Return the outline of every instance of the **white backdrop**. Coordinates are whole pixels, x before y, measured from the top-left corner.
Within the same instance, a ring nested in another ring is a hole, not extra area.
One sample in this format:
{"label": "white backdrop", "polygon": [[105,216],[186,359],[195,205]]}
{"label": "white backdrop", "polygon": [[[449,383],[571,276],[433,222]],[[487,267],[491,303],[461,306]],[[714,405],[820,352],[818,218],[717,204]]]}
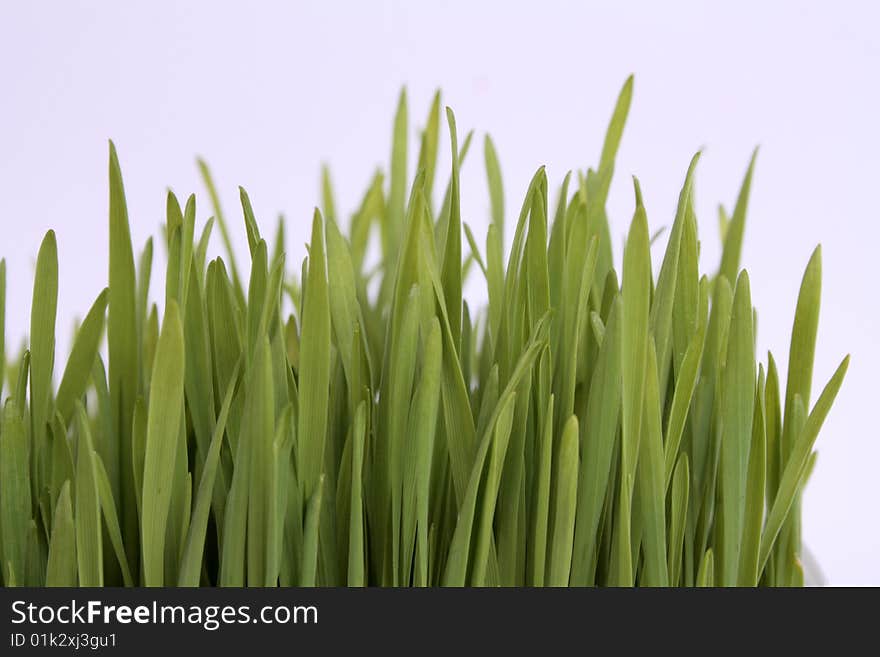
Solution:
{"label": "white backdrop", "polygon": [[[59,324],[65,336],[106,282],[107,138],[114,138],[122,162],[134,239],[138,248],[163,220],[166,187],[200,194],[200,222],[209,214],[193,159],[199,153],[209,160],[220,183],[227,214],[238,218],[237,184],[246,186],[267,232],[281,210],[289,217],[288,246],[291,264],[301,259],[321,161],[331,165],[341,208],[353,209],[374,169],[388,162],[392,113],[401,84],[408,87],[413,128],[421,125],[436,86],[456,112],[460,130],[491,131],[501,156],[509,211],[516,211],[534,168],[545,163],[555,186],[569,169],[595,165],[616,92],[630,72],[636,73],[635,95],[609,203],[616,255],[633,208],[629,173],[640,175],[652,229],[669,224],[689,157],[705,146],[696,184],[705,268],[718,262],[717,202],[732,206],[752,147],[760,145],[742,262],[751,272],[761,354],[771,347],[783,373],[799,279],[815,244],[823,242],[824,283],[814,390],[819,390],[845,353],[853,353],[849,375],[817,445],[821,456],[805,497],[804,536],[832,584],[880,584],[877,391],[878,351],[877,237],[880,217],[873,197],[880,174],[880,47],[876,31],[880,16],[870,2],[714,3],[434,2],[337,2],[268,4],[152,1],[146,9],[113,2],[5,2],[0,12],[0,249],[8,264],[7,341],[15,348],[26,333],[33,264],[42,235],[51,226],[58,232],[61,270]],[[485,225],[487,206],[478,141],[463,174],[464,218],[479,229]],[[237,238],[244,251],[244,233],[236,223]]]}

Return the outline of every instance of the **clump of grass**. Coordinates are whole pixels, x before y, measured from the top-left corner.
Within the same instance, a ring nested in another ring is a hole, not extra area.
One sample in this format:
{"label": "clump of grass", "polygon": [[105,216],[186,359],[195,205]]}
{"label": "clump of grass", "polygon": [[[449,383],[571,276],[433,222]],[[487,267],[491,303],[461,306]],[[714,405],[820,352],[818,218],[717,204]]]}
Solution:
{"label": "clump of grass", "polygon": [[[284,256],[284,222],[273,239],[265,239],[244,189],[240,198],[251,259],[248,281],[232,254],[230,232],[207,167],[200,163],[214,213],[197,233],[195,197],[182,204],[169,192],[163,239],[168,255],[163,309],[149,304],[154,242],[133,250],[119,161],[110,144],[109,281],[80,325],[57,388],[53,387],[58,265],[54,233],[47,233],[37,260],[29,346],[7,369],[8,388],[0,425],[0,568],[3,585],[453,585],[749,585],[801,585],[799,495],[816,461],[812,448],[848,365],[844,361],[814,403],[810,394],[820,295],[820,250],[815,251],[806,268],[795,314],[784,394],[775,362],[755,363],[755,316],[740,256],[754,158],[729,218],[723,218],[723,253],[719,270],[700,277],[693,184],[699,153],[688,167],[659,273],[652,274],[649,228],[638,183],[621,272],[614,269],[605,202],[632,93],[630,78],[618,98],[597,168],[564,179],[551,217],[546,171],[535,172],[516,222],[509,222],[496,150],[487,136],[484,151],[492,220],[482,243],[461,219],[459,178],[472,136],[459,143],[453,113],[446,110],[453,165],[440,205],[434,203],[442,115],[435,96],[419,146],[417,176],[408,180],[408,109],[403,94],[396,114],[389,178],[376,175],[343,234],[326,171],[321,211],[315,210],[307,259],[293,273]],[[474,310],[461,297],[468,274],[485,280],[489,304]],[[229,256],[206,261],[215,223]],[[378,231],[380,263],[369,267],[368,239]],[[505,232],[513,229],[512,246],[504,259]]]}

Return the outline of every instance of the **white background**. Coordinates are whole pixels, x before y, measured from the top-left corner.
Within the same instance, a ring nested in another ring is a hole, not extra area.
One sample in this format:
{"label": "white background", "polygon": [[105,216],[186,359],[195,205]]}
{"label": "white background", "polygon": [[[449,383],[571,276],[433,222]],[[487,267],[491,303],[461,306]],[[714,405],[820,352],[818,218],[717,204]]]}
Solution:
{"label": "white background", "polygon": [[[149,2],[149,9],[116,2],[9,2],[0,9],[0,252],[8,262],[7,341],[17,349],[28,325],[33,264],[42,235],[51,227],[58,232],[60,254],[59,357],[63,358],[71,328],[107,283],[107,138],[112,136],[120,152],[136,249],[161,226],[167,187],[200,195],[199,223],[209,214],[193,160],[198,153],[209,159],[222,188],[222,198],[243,249],[236,185],[247,187],[265,232],[271,232],[278,212],[288,216],[288,262],[296,266],[302,256],[321,161],[331,165],[341,208],[352,210],[376,166],[387,166],[392,115],[400,85],[407,84],[413,130],[422,125],[435,87],[455,109],[461,134],[474,127],[478,138],[463,175],[464,218],[481,234],[487,213],[481,146],[483,131],[491,131],[500,152],[509,212],[515,212],[535,167],[545,163],[555,188],[567,170],[596,164],[609,114],[625,76],[636,73],[635,94],[609,202],[616,256],[633,207],[629,174],[640,176],[652,229],[669,224],[688,160],[698,148],[705,147],[697,184],[704,268],[715,270],[718,261],[717,202],[732,206],[751,150],[760,143],[742,263],[749,269],[759,320],[759,351],[773,350],[784,374],[790,328],[801,274],[815,244],[822,242],[824,278],[814,396],[845,353],[852,353],[850,372],[818,443],[819,461],[805,497],[804,536],[832,584],[880,584],[878,501],[878,239],[876,192],[880,171],[878,12],[870,2],[733,3],[441,2],[288,2],[286,9],[257,2]],[[440,185],[445,184],[449,145],[444,144]]]}

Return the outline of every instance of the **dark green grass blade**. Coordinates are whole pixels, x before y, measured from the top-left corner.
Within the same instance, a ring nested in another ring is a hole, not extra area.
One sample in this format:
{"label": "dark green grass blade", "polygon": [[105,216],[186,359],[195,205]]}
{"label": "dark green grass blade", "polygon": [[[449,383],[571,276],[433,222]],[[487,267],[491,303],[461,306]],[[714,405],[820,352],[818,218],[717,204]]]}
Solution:
{"label": "dark green grass blade", "polygon": [[2,567],[4,583],[15,582],[21,585],[27,584],[25,577],[27,562],[29,555],[27,547],[27,532],[32,516],[31,504],[30,449],[27,430],[17,404],[8,399],[3,409],[2,431],[0,431],[0,501],[0,539],[2,547],[3,563]]}

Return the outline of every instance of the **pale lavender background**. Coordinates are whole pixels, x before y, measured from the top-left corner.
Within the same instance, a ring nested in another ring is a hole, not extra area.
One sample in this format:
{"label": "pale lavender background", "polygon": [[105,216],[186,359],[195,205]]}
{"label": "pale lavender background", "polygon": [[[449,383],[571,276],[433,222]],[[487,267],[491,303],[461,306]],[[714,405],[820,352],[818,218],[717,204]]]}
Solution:
{"label": "pale lavender background", "polygon": [[[236,184],[247,187],[266,233],[280,210],[289,217],[289,263],[300,261],[322,160],[331,164],[343,209],[352,209],[375,167],[388,161],[391,116],[400,84],[408,84],[412,119],[421,125],[434,87],[442,86],[461,129],[491,130],[501,154],[509,211],[515,211],[534,168],[546,163],[555,186],[568,169],[595,164],[613,101],[626,75],[636,72],[635,96],[609,204],[616,254],[633,206],[628,174],[640,175],[653,229],[669,223],[688,160],[696,149],[706,146],[697,181],[704,267],[717,264],[716,203],[732,204],[753,145],[761,144],[743,254],[759,313],[759,349],[773,348],[783,372],[799,278],[815,244],[823,242],[824,288],[814,389],[822,386],[846,351],[854,356],[847,380],[818,444],[821,457],[805,497],[804,535],[833,584],[880,584],[878,509],[878,248],[877,182],[880,178],[878,11],[870,2],[684,3],[438,2],[324,2],[284,9],[262,3],[151,2],[146,9],[119,2],[14,2],[0,8],[0,252],[8,259],[8,341],[16,347],[26,331],[34,257],[43,234],[50,226],[58,231],[61,273],[59,354],[67,348],[69,330],[106,281],[107,137],[113,137],[120,152],[135,242],[139,246],[162,222],[166,187],[200,193],[200,222],[208,212],[193,160],[200,153],[212,163],[241,246]],[[478,140],[463,178],[464,218],[481,230],[487,206]]]}

